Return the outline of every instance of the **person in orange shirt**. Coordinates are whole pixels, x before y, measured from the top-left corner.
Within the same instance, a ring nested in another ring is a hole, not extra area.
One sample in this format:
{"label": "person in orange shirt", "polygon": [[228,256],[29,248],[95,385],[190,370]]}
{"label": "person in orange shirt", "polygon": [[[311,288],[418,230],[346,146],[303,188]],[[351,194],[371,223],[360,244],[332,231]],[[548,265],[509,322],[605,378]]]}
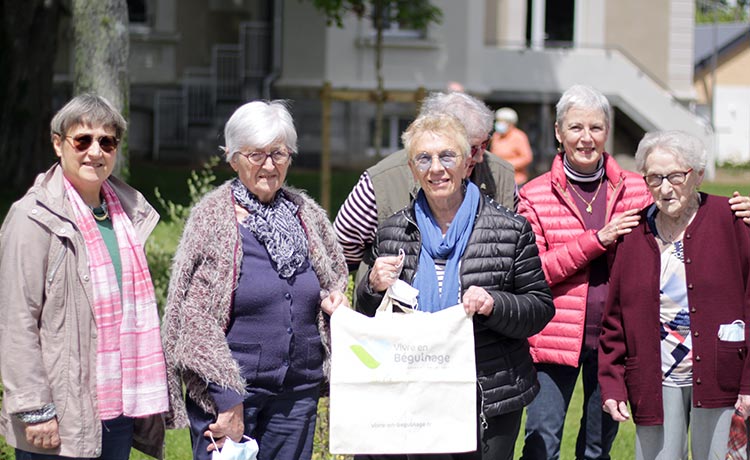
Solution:
{"label": "person in orange shirt", "polygon": [[518,120],[517,112],[510,108],[504,107],[496,111],[495,131],[492,136],[491,143],[490,152],[511,163],[515,170],[515,181],[517,185],[521,185],[528,181],[529,177],[528,172],[528,168],[532,161],[533,156],[530,144],[527,136],[523,131],[516,127]]}

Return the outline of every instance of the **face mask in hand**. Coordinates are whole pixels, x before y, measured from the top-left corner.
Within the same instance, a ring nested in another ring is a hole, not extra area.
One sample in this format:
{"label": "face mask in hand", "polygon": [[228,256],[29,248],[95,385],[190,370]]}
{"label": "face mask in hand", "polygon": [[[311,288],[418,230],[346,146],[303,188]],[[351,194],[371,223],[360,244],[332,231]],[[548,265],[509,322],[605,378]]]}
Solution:
{"label": "face mask in hand", "polygon": [[508,130],[509,126],[507,122],[501,122],[503,121],[499,122],[496,122],[494,126],[495,126],[495,131],[501,134],[505,134]]}
{"label": "face mask in hand", "polygon": [[247,436],[242,436],[245,440],[244,442],[236,443],[227,437],[224,442],[223,446],[219,452],[219,450],[215,443],[214,444],[215,449],[212,453],[212,460],[255,460],[259,449],[256,440],[253,439]]}

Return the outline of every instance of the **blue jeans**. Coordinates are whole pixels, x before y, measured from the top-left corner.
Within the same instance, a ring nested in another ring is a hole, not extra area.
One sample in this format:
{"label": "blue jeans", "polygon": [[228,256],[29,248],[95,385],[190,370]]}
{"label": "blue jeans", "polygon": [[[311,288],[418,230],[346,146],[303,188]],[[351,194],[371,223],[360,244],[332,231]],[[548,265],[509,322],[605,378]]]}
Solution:
{"label": "blue jeans", "polygon": [[[133,438],[134,418],[122,415],[114,419],[102,421],[102,452],[101,456],[95,458],[105,460],[127,460],[129,459]],[[74,458],[55,455],[39,454],[15,449],[16,460],[46,460],[63,459],[70,460]]]}
{"label": "blue jeans", "polygon": [[[243,402],[245,427],[244,434],[255,439],[259,444],[258,460],[309,460],[312,456],[313,443],[317,413],[317,404],[320,392],[319,385],[309,390],[272,393],[255,389],[251,387],[246,388],[247,394]],[[203,411],[192,399],[186,396],[186,406],[189,418],[193,456],[195,460],[211,460],[211,454],[206,450],[212,442],[204,434],[210,424],[214,423],[216,417]]]}
{"label": "blue jeans", "polygon": [[541,387],[540,392],[527,408],[527,416],[522,460],[546,459],[555,460],[559,458],[565,418],[579,373],[582,372],[584,396],[583,405],[583,414],[580,422],[576,445],[576,459],[594,460],[599,459],[606,460],[610,458],[609,453],[618,429],[618,423],[612,420],[611,416],[603,411],[600,390],[597,377],[598,367],[598,351],[585,347],[582,351],[578,368],[569,366],[550,364],[537,364],[536,368]]}

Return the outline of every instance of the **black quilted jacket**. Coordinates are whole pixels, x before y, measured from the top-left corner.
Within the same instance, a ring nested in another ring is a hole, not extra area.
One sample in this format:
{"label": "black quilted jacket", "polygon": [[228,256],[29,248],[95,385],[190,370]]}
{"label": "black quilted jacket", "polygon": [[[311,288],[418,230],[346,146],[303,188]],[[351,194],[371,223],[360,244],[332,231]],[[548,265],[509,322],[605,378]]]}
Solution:
{"label": "black quilted jacket", "polygon": [[[488,198],[483,196],[473,230],[460,265],[460,277],[462,294],[470,286],[474,285],[485,289],[494,299],[494,310],[491,316],[474,315],[477,377],[482,399],[483,418],[516,411],[529,404],[538,392],[539,386],[526,338],[537,333],[553,318],[554,310],[551,293],[543,274],[533,231],[525,219]],[[413,205],[394,214],[379,227],[376,243],[373,247],[374,257],[396,255],[401,247],[405,252],[404,267],[400,278],[411,284],[418,264],[421,239],[414,216]],[[364,282],[359,286],[357,309],[372,317],[384,294],[370,291],[368,283]]]}

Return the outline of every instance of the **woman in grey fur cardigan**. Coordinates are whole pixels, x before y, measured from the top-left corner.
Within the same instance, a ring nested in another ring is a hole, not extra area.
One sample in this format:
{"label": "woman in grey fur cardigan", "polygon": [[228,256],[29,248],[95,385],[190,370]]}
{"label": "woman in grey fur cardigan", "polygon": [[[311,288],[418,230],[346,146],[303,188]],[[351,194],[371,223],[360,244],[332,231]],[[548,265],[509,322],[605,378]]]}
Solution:
{"label": "woman in grey fur cardigan", "polygon": [[[163,325],[164,347],[167,361],[171,408],[168,424],[173,428],[190,425],[194,459],[209,459],[213,449],[242,441],[243,435],[255,438],[259,445],[258,459],[311,459],[319,387],[329,371],[329,317],[336,308],[349,305],[344,293],[347,282],[347,267],[325,211],[306,194],[283,185],[298,140],[292,118],[282,101],[253,101],[237,109],[225,126],[226,159],[239,176],[206,195],[192,210],[175,257]],[[186,390],[183,403],[182,384]]]}

